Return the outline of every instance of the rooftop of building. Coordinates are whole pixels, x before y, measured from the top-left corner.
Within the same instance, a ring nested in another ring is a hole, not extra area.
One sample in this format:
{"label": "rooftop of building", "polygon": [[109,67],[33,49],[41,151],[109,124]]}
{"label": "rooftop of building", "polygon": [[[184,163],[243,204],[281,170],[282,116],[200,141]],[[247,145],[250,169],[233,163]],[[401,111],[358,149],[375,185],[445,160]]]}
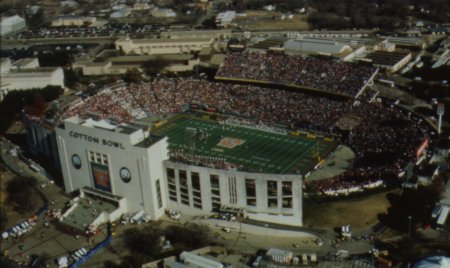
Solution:
{"label": "rooftop of building", "polygon": [[172,38],[156,39],[129,39],[134,43],[138,44],[147,43],[176,43],[195,42],[210,42],[212,38],[197,37],[194,37],[190,38],[180,38],[176,39]]}
{"label": "rooftop of building", "polygon": [[286,42],[287,38],[283,37],[269,37],[269,38],[262,40],[258,41],[250,46],[251,48],[262,49],[268,49],[272,47],[282,47],[285,42]]}
{"label": "rooftop of building", "polygon": [[122,124],[119,125],[113,122],[113,120],[102,119],[100,120],[96,120],[92,118],[88,118],[84,119],[77,116],[69,118],[66,121],[77,124],[79,124],[86,127],[97,128],[114,132],[130,135],[141,129],[131,126],[129,126]]}
{"label": "rooftop of building", "polygon": [[376,51],[367,55],[366,58],[371,59],[373,64],[386,65],[394,65],[403,59],[409,54],[411,53],[407,52],[394,52],[380,51]]}
{"label": "rooftop of building", "polygon": [[56,71],[58,69],[62,69],[59,67],[38,67],[40,68],[14,69],[13,69],[6,73],[2,73],[1,76],[4,77],[12,77],[19,78],[24,77],[22,78],[42,77],[47,76],[52,73]]}
{"label": "rooftop of building", "polygon": [[84,195],[84,196],[79,198],[73,205],[74,206],[70,212],[61,219],[61,222],[66,225],[80,231],[84,231],[88,229],[90,224],[92,224],[100,215],[103,212],[111,213],[119,207],[112,201],[102,197],[106,192],[98,192],[99,195],[91,194],[99,191],[93,191],[95,189],[90,189],[92,192]]}
{"label": "rooftop of building", "polygon": [[20,67],[25,66],[35,61],[37,61],[37,58],[20,58],[22,59],[18,59],[18,60],[13,62],[12,64],[15,66]]}
{"label": "rooftop of building", "polygon": [[14,16],[5,17],[1,17],[1,23],[4,24],[14,23],[25,22],[25,20],[21,17],[17,15],[12,15]]}
{"label": "rooftop of building", "polygon": [[283,48],[288,49],[304,51],[310,52],[330,54],[338,54],[342,53],[346,50],[351,51],[350,46],[336,42],[332,40],[324,40],[306,39],[301,40],[289,40],[284,43]]}

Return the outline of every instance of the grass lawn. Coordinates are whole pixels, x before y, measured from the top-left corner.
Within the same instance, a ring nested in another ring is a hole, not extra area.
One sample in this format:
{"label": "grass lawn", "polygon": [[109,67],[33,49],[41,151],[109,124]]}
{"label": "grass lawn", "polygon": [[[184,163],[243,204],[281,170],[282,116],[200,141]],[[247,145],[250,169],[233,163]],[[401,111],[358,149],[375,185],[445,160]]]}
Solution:
{"label": "grass lawn", "polygon": [[231,125],[224,125],[206,116],[197,116],[182,114],[171,119],[167,122],[153,130],[153,134],[169,136],[169,149],[182,149],[185,153],[214,159],[223,159],[234,164],[244,171],[281,174],[305,174],[318,163],[319,157],[323,157],[335,149],[336,144],[332,142],[327,142],[317,138],[316,139],[277,133],[246,127]]}

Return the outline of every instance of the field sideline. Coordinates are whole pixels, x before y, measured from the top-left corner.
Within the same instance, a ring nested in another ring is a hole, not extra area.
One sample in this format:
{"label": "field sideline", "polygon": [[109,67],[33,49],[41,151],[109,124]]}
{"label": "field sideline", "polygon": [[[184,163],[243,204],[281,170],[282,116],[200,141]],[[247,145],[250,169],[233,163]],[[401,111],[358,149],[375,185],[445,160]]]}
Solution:
{"label": "field sideline", "polygon": [[183,153],[210,158],[223,159],[235,165],[241,170],[256,172],[280,174],[305,174],[318,163],[319,159],[329,154],[336,147],[335,143],[322,140],[276,133],[246,127],[226,125],[221,124],[217,121],[203,117],[197,117],[192,115],[183,114],[176,116],[154,129],[152,133],[158,135],[167,135],[169,139],[169,148],[183,150]]}

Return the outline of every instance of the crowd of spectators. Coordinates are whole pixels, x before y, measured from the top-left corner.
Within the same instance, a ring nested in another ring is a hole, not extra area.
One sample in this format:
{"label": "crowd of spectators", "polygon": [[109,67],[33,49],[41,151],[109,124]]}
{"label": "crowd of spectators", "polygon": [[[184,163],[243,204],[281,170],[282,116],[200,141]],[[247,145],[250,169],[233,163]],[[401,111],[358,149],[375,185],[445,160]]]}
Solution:
{"label": "crowd of spectators", "polygon": [[[341,142],[351,148],[357,155],[351,170],[338,177],[318,182],[314,189],[321,189],[365,183],[374,179],[375,173],[379,179],[379,174],[398,174],[408,161],[414,160],[416,149],[427,136],[427,129],[421,120],[395,107],[379,103],[368,103],[361,101],[356,106],[354,101],[339,101],[320,96],[310,95],[296,91],[289,91],[245,85],[217,83],[195,79],[166,78],[147,83],[133,84],[103,91],[73,106],[63,113],[63,118],[81,114],[95,115],[100,118],[113,119],[118,122],[128,122],[151,115],[165,115],[183,112],[190,103],[205,107],[214,108],[223,113],[235,115],[252,121],[256,124],[264,123],[265,125],[282,124],[294,130],[306,129],[328,133],[340,133],[335,124],[344,116],[358,119],[353,127],[342,134]],[[206,166],[233,166],[216,159],[207,159]],[[175,152],[171,155],[183,162],[201,162],[201,156],[189,160]],[[353,178],[346,181],[342,178]]]}
{"label": "crowd of spectators", "polygon": [[217,169],[221,169],[232,170],[242,169],[242,165],[241,168],[234,164],[229,162],[225,159],[221,158],[202,155],[193,154],[189,152],[189,148],[180,147],[176,148],[171,148],[170,153],[170,158],[175,161],[183,163],[192,165],[201,166]]}
{"label": "crowd of spectators", "polygon": [[314,89],[352,96],[356,95],[374,75],[376,68],[368,65],[324,59],[291,55],[263,53],[254,53],[245,52],[241,53],[232,53],[228,54],[216,74],[216,78],[220,77],[261,81],[277,84],[294,85],[310,89]]}
{"label": "crowd of spectators", "polygon": [[305,179],[303,187],[306,193],[314,193],[325,194],[333,192],[337,195],[344,194],[354,191],[360,191],[360,190],[373,188],[381,185],[379,182],[387,178],[395,177],[398,166],[394,165],[395,166],[371,167],[358,167],[340,174],[331,178],[319,180],[311,180]]}

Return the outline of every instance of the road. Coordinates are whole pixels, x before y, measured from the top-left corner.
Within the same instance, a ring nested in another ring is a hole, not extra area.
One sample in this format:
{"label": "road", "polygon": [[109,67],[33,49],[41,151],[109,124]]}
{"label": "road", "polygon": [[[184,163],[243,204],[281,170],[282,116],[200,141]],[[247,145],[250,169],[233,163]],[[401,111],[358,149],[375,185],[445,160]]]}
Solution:
{"label": "road", "polygon": [[116,40],[123,36],[114,36],[106,37],[102,36],[100,37],[76,37],[54,38],[50,37],[46,38],[41,38],[19,39],[2,39],[1,45],[1,49],[10,49],[19,47],[23,47],[36,45],[65,44],[69,43],[82,44],[103,44],[112,43]]}
{"label": "road", "polygon": [[[116,40],[120,38],[126,37],[126,35],[118,34],[119,35],[107,36],[97,36],[75,37],[53,37],[49,36],[45,38],[29,38],[27,39],[23,38],[19,39],[7,38],[2,39],[1,48],[4,49],[14,48],[22,46],[69,43],[84,44],[99,44],[112,43]],[[307,34],[324,35],[331,34],[338,35],[336,34],[349,35],[361,35],[372,34],[376,31],[372,30],[357,30],[353,31],[295,31],[296,33],[301,34]],[[253,31],[254,35],[281,36],[293,31]],[[203,16],[197,21],[196,25],[201,24],[205,18],[209,17],[214,15],[212,11],[207,14]],[[242,37],[244,34],[244,32],[234,32],[231,36]]]}

